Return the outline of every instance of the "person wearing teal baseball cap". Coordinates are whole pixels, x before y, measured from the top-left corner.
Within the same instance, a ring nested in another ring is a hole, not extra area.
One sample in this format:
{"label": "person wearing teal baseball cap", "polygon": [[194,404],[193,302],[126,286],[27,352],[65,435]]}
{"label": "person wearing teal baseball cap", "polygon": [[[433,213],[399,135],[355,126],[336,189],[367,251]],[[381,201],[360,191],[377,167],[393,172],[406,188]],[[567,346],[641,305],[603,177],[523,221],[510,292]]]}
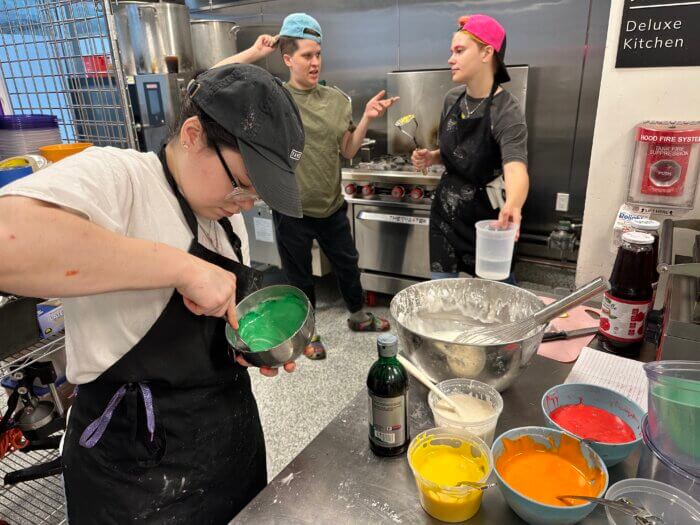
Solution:
{"label": "person wearing teal baseball cap", "polygon": [[529,182],[527,167],[527,128],[523,112],[516,99],[499,85],[511,80],[504,63],[507,33],[499,22],[486,15],[476,14],[459,17],[457,30],[453,35],[449,63],[453,81],[460,84],[448,92],[445,98],[439,129],[439,149],[431,151],[420,149],[413,152],[413,165],[421,170],[440,162],[447,168],[435,192],[430,217],[430,250],[431,274],[434,279],[457,277],[459,272],[475,275],[476,221],[493,219],[503,229],[511,222],[520,227],[521,211],[527,197]]}
{"label": "person wearing teal baseball cap", "polygon": [[[347,206],[341,192],[340,155],[350,160],[358,152],[371,121],[382,116],[399,97],[385,98],[385,91],[378,92],[366,105],[361,119],[357,125],[353,124],[351,101],[338,89],[319,84],[322,65],[323,30],[317,20],[305,13],[292,13],[285,18],[278,37],[264,35],[250,48],[222,62],[237,61],[256,61],[269,54],[277,45],[290,72],[290,79],[285,85],[299,108],[305,133],[305,146],[302,158],[295,171],[301,197],[303,217],[298,219],[273,210],[277,241],[283,268],[289,282],[305,292],[314,306],[316,301],[313,281],[311,249],[313,240],[317,241],[330,262],[350,314],[348,325],[353,331],[386,331],[390,327],[388,321],[363,310],[363,293],[358,265],[359,256],[354,244],[346,211]],[[325,357],[325,349],[317,335],[311,342],[311,358],[321,359]]]}

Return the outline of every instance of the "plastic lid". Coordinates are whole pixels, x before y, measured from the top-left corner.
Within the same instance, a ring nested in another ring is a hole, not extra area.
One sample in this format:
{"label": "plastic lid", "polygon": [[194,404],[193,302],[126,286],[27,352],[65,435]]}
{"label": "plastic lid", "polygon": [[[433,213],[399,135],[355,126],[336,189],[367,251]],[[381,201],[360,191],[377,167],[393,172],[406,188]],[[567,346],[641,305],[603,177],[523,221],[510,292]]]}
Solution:
{"label": "plastic lid", "polygon": [[622,237],[622,241],[633,244],[644,245],[650,245],[654,243],[654,238],[651,234],[640,232],[632,231],[623,233]]}
{"label": "plastic lid", "polygon": [[6,115],[4,116],[0,116],[0,129],[13,130],[52,128],[58,128],[58,121],[56,116],[52,115]]}
{"label": "plastic lid", "polygon": [[377,346],[380,357],[392,357],[397,355],[398,351],[398,340],[396,336],[392,334],[380,334],[377,339]]}
{"label": "plastic lid", "polygon": [[651,231],[658,231],[661,225],[659,221],[654,220],[650,219],[634,219],[629,223],[632,227],[638,230]]}

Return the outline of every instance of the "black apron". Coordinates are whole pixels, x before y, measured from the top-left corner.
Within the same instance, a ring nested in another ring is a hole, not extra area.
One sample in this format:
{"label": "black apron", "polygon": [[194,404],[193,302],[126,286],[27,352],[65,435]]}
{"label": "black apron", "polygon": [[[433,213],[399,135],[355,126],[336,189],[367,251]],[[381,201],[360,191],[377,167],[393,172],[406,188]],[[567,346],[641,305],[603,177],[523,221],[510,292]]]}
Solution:
{"label": "black apron", "polygon": [[498,86],[495,82],[485,103],[483,117],[462,118],[461,102],[466,90],[456,101],[440,124],[439,136],[441,157],[446,169],[437,187],[431,208],[430,223],[430,252],[431,272],[465,272],[475,276],[475,258],[476,238],[475,223],[481,220],[497,219],[499,211],[493,208],[488,198],[485,186],[497,178],[502,167],[500,146],[492,135],[491,124],[491,105]]}
{"label": "black apron", "polygon": [[[252,394],[248,371],[229,357],[223,319],[194,315],[185,306],[181,295],[175,291],[159,318],[142,339],[128,352],[94,381],[81,385],[71,411],[64,444],[63,456],[68,518],[71,525],[140,523],[211,524],[227,523],[267,484],[265,446],[256,402]],[[197,221],[193,211],[178,189],[161,152],[163,168],[194,236],[188,252],[237,275],[237,300],[259,287],[261,275],[254,270],[205,248],[197,240]],[[219,221],[241,262],[240,242],[227,219]]]}

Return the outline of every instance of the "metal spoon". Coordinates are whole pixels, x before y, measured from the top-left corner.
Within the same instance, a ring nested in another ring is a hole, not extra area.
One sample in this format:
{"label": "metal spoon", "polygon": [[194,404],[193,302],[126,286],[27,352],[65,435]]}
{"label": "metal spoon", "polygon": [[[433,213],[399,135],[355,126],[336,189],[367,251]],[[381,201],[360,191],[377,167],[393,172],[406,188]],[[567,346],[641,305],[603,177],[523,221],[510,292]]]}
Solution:
{"label": "metal spoon", "polygon": [[625,498],[621,498],[617,500],[576,495],[564,495],[557,498],[563,501],[566,499],[578,499],[597,503],[606,506],[630,516],[634,517],[636,523],[640,525],[665,525],[665,521],[661,518],[650,513],[649,511]]}
{"label": "metal spoon", "polygon": [[483,491],[496,486],[496,483],[487,483],[467,481],[461,481],[455,486],[467,486],[467,487]]}

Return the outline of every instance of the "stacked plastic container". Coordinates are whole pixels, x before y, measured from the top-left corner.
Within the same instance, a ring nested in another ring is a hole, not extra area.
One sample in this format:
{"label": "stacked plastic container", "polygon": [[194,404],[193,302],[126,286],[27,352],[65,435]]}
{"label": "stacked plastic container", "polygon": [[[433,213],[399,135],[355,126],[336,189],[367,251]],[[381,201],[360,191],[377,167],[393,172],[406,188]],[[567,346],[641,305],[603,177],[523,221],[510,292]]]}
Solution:
{"label": "stacked plastic container", "polygon": [[5,115],[0,117],[0,159],[33,153],[37,153],[41,146],[61,143],[61,139],[58,124],[57,117],[52,115]]}
{"label": "stacked plastic container", "polygon": [[638,470],[638,477],[656,480],[673,486],[700,500],[700,361],[657,361],[643,365],[649,381],[648,400],[648,414],[643,423],[643,439],[646,446],[643,447]]}

